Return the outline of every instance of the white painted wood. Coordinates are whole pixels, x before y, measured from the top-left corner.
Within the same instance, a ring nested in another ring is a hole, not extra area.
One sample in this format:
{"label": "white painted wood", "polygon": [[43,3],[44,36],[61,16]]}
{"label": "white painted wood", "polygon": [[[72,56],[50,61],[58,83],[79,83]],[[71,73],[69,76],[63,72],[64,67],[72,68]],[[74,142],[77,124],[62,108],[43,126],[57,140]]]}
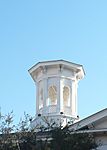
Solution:
{"label": "white painted wood", "polygon": [[[78,81],[84,77],[84,70],[82,66],[82,65],[72,63],[67,61],[62,60],[59,60],[55,61],[51,61],[41,62],[33,66],[29,71],[30,74],[37,86],[36,88],[37,90],[36,95],[37,93],[36,99],[36,118],[38,118],[37,116],[47,116],[51,118],[54,116],[58,119],[59,117],[59,119],[64,117],[64,120],[68,120],[66,122],[78,119],[77,115],[77,85]],[[51,99],[52,101],[52,96],[54,99],[55,94],[56,92],[56,101],[57,101],[55,105],[52,105],[50,101]],[[65,105],[64,100],[69,101],[69,105],[67,106]],[[68,87],[69,90],[68,93],[63,91]],[[42,97],[43,99],[43,105],[42,102]],[[66,99],[63,98],[66,97]]]}

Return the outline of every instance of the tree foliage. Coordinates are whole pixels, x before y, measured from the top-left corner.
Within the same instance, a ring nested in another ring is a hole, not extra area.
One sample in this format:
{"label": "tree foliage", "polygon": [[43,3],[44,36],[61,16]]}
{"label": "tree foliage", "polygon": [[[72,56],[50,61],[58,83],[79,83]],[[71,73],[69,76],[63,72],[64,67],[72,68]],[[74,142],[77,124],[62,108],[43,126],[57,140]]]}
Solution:
{"label": "tree foliage", "polygon": [[37,150],[35,149],[34,149],[36,144],[36,134],[33,129],[30,128],[30,116],[28,114],[24,113],[24,118],[19,121],[18,125],[13,125],[13,118],[14,120],[13,115],[14,117],[13,112],[12,112],[5,115],[1,115],[0,118],[0,150]]}
{"label": "tree foliage", "polygon": [[80,132],[76,133],[78,132],[69,131],[69,127],[67,126],[64,128],[63,129],[60,125],[59,128],[57,125],[55,128],[55,123],[52,123],[51,126],[48,122],[48,128],[43,127],[40,128],[39,133],[34,131],[36,130],[34,128],[33,130],[30,126],[31,117],[28,114],[24,113],[24,118],[20,119],[18,125],[14,125],[13,120],[14,122],[14,117],[13,112],[11,112],[5,115],[0,114],[0,150],[89,150],[96,149],[97,147],[97,145],[92,134]]}
{"label": "tree foliage", "polygon": [[95,141],[94,137],[91,133],[89,134],[90,133],[78,132],[70,131],[68,127],[61,129],[61,127],[57,128],[52,131],[52,138],[53,140],[51,142],[51,146],[52,150],[58,150],[56,149],[61,150],[89,150],[96,149],[98,145],[97,144]]}
{"label": "tree foliage", "polygon": [[14,150],[13,137],[12,131],[13,132],[14,131],[14,127],[15,127],[13,124],[13,112],[9,113],[8,114],[3,116],[4,115],[0,115],[0,150],[12,150],[13,149]]}

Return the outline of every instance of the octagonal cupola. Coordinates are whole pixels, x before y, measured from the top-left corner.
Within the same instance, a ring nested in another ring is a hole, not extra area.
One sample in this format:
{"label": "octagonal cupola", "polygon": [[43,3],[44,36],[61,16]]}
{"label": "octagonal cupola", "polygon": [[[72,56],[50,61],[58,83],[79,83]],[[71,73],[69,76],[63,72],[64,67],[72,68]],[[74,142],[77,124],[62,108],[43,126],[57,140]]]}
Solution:
{"label": "octagonal cupola", "polygon": [[82,79],[84,76],[84,70],[82,65],[77,64],[70,62],[62,60],[58,60],[54,61],[48,61],[40,62],[33,66],[29,71],[30,74],[36,84],[36,117],[40,116],[57,117],[57,118],[62,116],[66,118],[67,119],[76,119],[78,114],[77,113],[77,91],[78,81]]}

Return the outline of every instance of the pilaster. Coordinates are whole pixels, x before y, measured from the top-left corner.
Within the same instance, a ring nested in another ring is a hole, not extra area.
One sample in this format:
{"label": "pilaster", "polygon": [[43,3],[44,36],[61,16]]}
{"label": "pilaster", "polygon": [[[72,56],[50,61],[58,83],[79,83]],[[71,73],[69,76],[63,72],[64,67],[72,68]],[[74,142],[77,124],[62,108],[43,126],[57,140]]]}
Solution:
{"label": "pilaster", "polygon": [[39,108],[39,86],[38,82],[35,83],[36,87],[36,116],[38,116]]}
{"label": "pilaster", "polygon": [[60,86],[59,84],[60,91],[59,96],[60,94],[60,112],[63,112],[64,108],[64,106],[63,101],[64,103],[63,98],[63,79],[60,78]]}
{"label": "pilaster", "polygon": [[76,88],[75,81],[76,80],[72,80],[72,95],[71,106],[72,116],[76,116],[76,98],[75,100],[76,96],[76,91],[75,86]]}

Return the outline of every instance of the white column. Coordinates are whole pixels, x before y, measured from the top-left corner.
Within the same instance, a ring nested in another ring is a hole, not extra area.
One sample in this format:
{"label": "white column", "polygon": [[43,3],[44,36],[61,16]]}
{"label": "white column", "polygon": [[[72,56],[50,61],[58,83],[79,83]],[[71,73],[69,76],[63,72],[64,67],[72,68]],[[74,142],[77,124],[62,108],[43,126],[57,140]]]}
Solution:
{"label": "white column", "polygon": [[76,116],[76,95],[77,91],[76,93],[76,87],[75,80],[72,80],[72,103],[71,104],[72,114],[75,118]]}
{"label": "white column", "polygon": [[63,97],[63,79],[60,78],[60,112],[63,112],[64,110]]}
{"label": "white column", "polygon": [[75,84],[75,114],[77,118],[77,93],[78,85],[78,81],[76,79]]}
{"label": "white column", "polygon": [[47,81],[48,83],[48,78],[44,78],[44,82],[42,83],[44,83],[43,88],[43,92],[44,90],[43,95],[44,107],[48,106],[47,105],[48,92],[48,86]]}
{"label": "white column", "polygon": [[48,83],[47,70],[45,65],[43,68],[43,113],[46,113],[47,102],[48,94],[48,85],[47,81]]}
{"label": "white column", "polygon": [[57,113],[61,112],[60,111],[60,77],[58,77],[57,80]]}
{"label": "white column", "polygon": [[38,116],[39,108],[39,86],[38,82],[34,83],[36,84],[36,116]]}

